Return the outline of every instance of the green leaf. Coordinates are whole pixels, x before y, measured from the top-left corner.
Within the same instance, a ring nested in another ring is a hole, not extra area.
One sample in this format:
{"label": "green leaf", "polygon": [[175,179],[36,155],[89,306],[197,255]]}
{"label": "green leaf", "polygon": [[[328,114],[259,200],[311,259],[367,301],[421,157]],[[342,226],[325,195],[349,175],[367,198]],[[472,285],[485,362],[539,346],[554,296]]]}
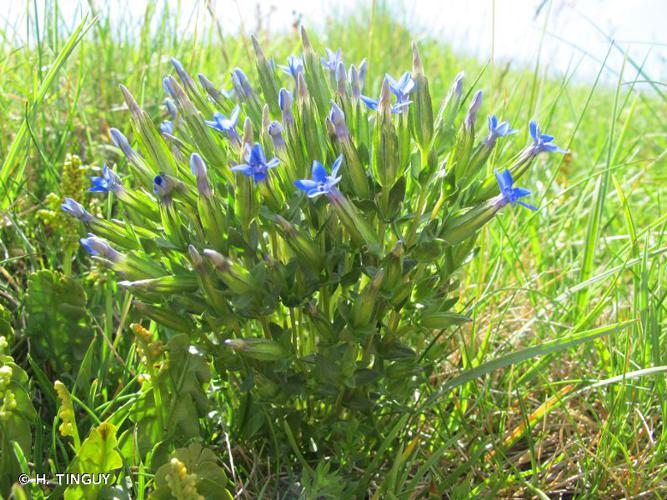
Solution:
{"label": "green leaf", "polygon": [[201,498],[199,494],[206,499],[217,500],[232,500],[232,496],[226,488],[227,482],[227,476],[218,461],[216,454],[211,450],[203,447],[196,442],[185,448],[179,448],[173,452],[171,460],[158,469],[155,476],[155,489],[148,498],[152,500],[184,500]]}
{"label": "green leaf", "polygon": [[90,344],[93,334],[91,329],[87,327],[86,294],[80,283],[72,278],[55,271],[41,270],[30,275],[26,296],[27,324],[26,334],[33,338],[36,355],[42,362],[51,364],[55,372],[71,373],[80,365]]}
{"label": "green leaf", "polygon": [[[88,437],[84,440],[78,453],[69,468],[69,473],[110,473],[123,466],[122,458],[117,449],[118,444],[116,436],[117,429],[112,423],[104,422],[97,427],[92,429]],[[92,498],[96,498],[105,487],[104,485],[96,485],[92,484],[84,485],[69,485],[64,493],[65,500],[74,500]],[[110,487],[113,483],[113,475],[107,483]]]}
{"label": "green leaf", "polygon": [[519,350],[480,365],[465,371],[458,376],[447,382],[422,405],[421,410],[433,407],[441,397],[458,387],[468,382],[479,378],[496,370],[536,357],[556,352],[560,352],[570,348],[616,332],[631,326],[636,321],[627,321],[590,330],[567,337],[547,342],[543,344]]}

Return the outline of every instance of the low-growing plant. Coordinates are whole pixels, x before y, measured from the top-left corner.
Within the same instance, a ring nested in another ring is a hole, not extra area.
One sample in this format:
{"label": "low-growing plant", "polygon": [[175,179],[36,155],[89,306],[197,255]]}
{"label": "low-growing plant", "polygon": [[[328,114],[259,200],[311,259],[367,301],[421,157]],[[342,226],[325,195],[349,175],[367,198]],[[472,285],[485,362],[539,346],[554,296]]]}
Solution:
{"label": "low-growing plant", "polygon": [[[446,355],[438,341],[444,332],[469,320],[456,306],[460,299],[455,273],[473,254],[478,232],[509,204],[536,209],[524,201],[530,192],[513,184],[525,175],[538,153],[563,151],[531,121],[531,144],[513,156],[499,150],[498,142],[516,131],[490,115],[487,133],[477,126],[483,93],[465,94],[461,74],[435,110],[417,45],[413,44],[413,68],[397,81],[386,75],[379,90],[369,87],[366,62],[345,66],[340,50],[320,58],[302,29],[303,55],[290,57],[286,66],[278,68],[253,38],[259,86],[253,86],[241,68],[231,71],[232,92],[223,91],[200,73],[198,85],[177,60],[172,60],[177,75],[164,78],[169,118],[157,127],[125,87],[121,87],[131,114],[137,148],[117,129],[111,129],[112,140],[126,157],[131,174],[125,179],[106,165],[102,175],[92,179],[94,191],[111,193],[117,201],[117,219],[102,220],[71,199],[62,208],[83,222],[91,233],[80,244],[123,279],[117,284],[133,293],[137,314],[158,324],[165,343],[182,344],[185,333],[197,356],[204,355],[224,378],[215,383],[231,406],[236,438],[265,439],[275,447],[287,442],[306,470],[310,455],[336,455],[338,467],[379,447],[387,420],[413,403],[434,364]],[[160,432],[151,433],[146,449],[169,436],[178,444],[174,412],[155,408],[164,400],[173,408],[179,405],[169,388],[176,378],[153,375],[150,384],[164,390],[142,400],[144,417],[159,418]],[[187,403],[202,418],[204,399]],[[166,366],[188,358],[186,349],[181,357],[168,358]],[[149,368],[164,352],[147,355]],[[192,385],[201,388],[209,379],[200,376]]]}

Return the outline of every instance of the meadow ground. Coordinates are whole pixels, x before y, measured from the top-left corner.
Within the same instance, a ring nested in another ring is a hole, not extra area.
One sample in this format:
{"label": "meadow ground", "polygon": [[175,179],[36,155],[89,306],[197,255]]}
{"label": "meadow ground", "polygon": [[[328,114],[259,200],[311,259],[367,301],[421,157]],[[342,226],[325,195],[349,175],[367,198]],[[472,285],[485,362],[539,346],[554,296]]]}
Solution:
{"label": "meadow ground", "polygon": [[[459,275],[464,309],[474,321],[437,339],[445,353],[424,389],[433,400],[428,412],[408,430],[394,436],[358,474],[379,497],[428,494],[455,497],[662,497],[667,495],[665,373],[667,369],[666,289],[667,101],[665,84],[644,73],[640,62],[628,58],[615,86],[571,83],[571,74],[550,77],[548,60],[537,60],[531,68],[486,64],[456,54],[435,39],[420,39],[422,56],[436,103],[445,95],[456,73],[466,71],[468,88],[482,88],[486,93],[481,115],[494,113],[519,126],[534,117],[570,154],[540,157],[528,175],[538,212],[506,211],[482,231],[469,266]],[[52,382],[59,378],[74,392],[80,378],[97,381],[76,396],[79,433],[83,434],[118,409],[132,387],[135,351],[129,337],[129,300],[116,294],[114,282],[91,265],[79,250],[75,260],[53,234],[53,220],[64,217],[48,201],[49,192],[61,197],[63,168],[68,154],[77,154],[85,165],[100,166],[109,155],[109,126],[129,132],[128,113],[117,85],[124,83],[156,121],[162,119],[162,76],[173,72],[168,57],[178,57],[188,69],[228,83],[230,69],[238,65],[253,74],[252,44],[246,36],[223,35],[215,24],[184,41],[173,28],[173,13],[147,11],[145,26],[156,22],[160,29],[136,33],[110,20],[103,10],[73,31],[51,8],[45,18],[30,17],[31,46],[15,46],[12,26],[3,30],[0,64],[0,207],[0,302],[5,320],[0,333],[11,338],[11,355],[30,377],[26,382],[38,416],[32,427],[31,457],[21,465],[28,470],[64,470],[73,454],[57,429],[58,402]],[[396,75],[411,66],[410,42],[415,36],[379,7],[345,19],[332,18],[323,32],[310,34],[318,51],[342,46],[346,62],[368,58],[372,89],[378,89],[384,72]],[[70,371],[54,372],[49,356],[68,356],[59,346],[77,341],[59,323],[32,325],[25,297],[30,274],[42,269],[57,270],[74,277],[87,293],[80,305],[95,335],[100,365],[64,364]],[[241,442],[230,442],[234,461],[224,458],[231,489],[246,497],[287,491],[300,464],[289,446],[247,450]],[[301,49],[297,29],[281,35],[257,32],[267,54],[279,61]],[[149,464],[126,455],[123,466],[137,474],[133,493],[139,498],[151,477]],[[578,344],[577,333],[613,328],[613,332]],[[516,152],[528,139],[527,126],[522,126],[508,147]],[[321,486],[341,478],[312,464]],[[554,339],[573,341],[568,349],[559,349]],[[622,46],[610,45],[610,51],[624,51]]]}

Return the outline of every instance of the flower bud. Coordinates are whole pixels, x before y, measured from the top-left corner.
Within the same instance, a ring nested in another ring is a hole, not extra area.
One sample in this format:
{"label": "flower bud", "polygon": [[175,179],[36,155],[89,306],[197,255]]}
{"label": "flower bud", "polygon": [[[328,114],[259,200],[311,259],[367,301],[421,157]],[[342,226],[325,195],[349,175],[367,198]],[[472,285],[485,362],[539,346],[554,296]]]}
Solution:
{"label": "flower bud", "polygon": [[491,220],[502,207],[493,200],[488,201],[480,204],[461,214],[449,217],[445,222],[440,238],[451,245],[459,243],[476,234],[478,230]]}
{"label": "flower bud", "polygon": [[274,146],[277,151],[279,151],[285,148],[285,141],[282,134],[283,130],[282,125],[277,121],[272,121],[269,125],[267,131],[272,140]]}
{"label": "flower bud", "polygon": [[201,156],[196,153],[192,153],[190,160],[190,164],[191,170],[196,179],[197,186],[200,196],[204,196],[206,197],[210,196],[212,192],[208,179],[206,166]]}
{"label": "flower bud", "polygon": [[79,203],[71,198],[65,198],[65,199],[61,206],[62,210],[83,222],[90,222],[93,218],[92,214],[85,210],[85,208]]}
{"label": "flower bud", "polygon": [[[171,175],[177,171],[176,163],[167,144],[149,116],[139,107],[129,90],[125,86],[119,85],[132,115],[133,123],[135,127],[138,139],[143,146],[153,164],[159,165],[162,170]],[[174,94],[176,98],[178,94]]]}
{"label": "flower bud", "polygon": [[414,104],[411,108],[412,128],[414,136],[422,151],[427,151],[430,147],[434,129],[434,119],[431,98],[429,90],[428,80],[424,73],[423,68],[416,44],[413,42],[412,46],[413,54],[413,64],[412,77],[415,87],[413,93]]}
{"label": "flower bud", "polygon": [[344,63],[341,60],[336,67],[336,80],[338,93],[341,95],[347,95],[347,78],[346,71]]}
{"label": "flower bud", "polygon": [[216,86],[201,73],[199,73],[198,78],[202,87],[213,101],[219,105],[223,106],[224,99],[229,97],[224,91],[218,90]]}
{"label": "flower bud", "polygon": [[243,132],[243,138],[242,142],[243,142],[245,148],[251,147],[254,143],[254,136],[252,124],[250,117],[246,117],[244,121]]}
{"label": "flower bud", "polygon": [[248,271],[235,262],[225,257],[221,254],[211,249],[205,249],[202,254],[208,258],[211,263],[218,273],[222,280],[229,288],[233,292],[237,294],[242,294],[254,292],[255,286]]}
{"label": "flower bud", "polygon": [[110,246],[106,240],[99,238],[93,234],[89,233],[87,238],[81,238],[80,243],[91,255],[98,256],[116,264],[124,263],[125,256]]}
{"label": "flower bud", "polygon": [[474,95],[471,101],[469,109],[465,119],[465,127],[470,130],[473,130],[477,115],[482,103],[482,91],[478,90]]}
{"label": "flower bud", "polygon": [[358,328],[368,325],[372,320],[375,310],[379,291],[384,278],[384,271],[379,269],[373,278],[356,299],[352,308],[350,317],[353,328]]}
{"label": "flower bud", "polygon": [[282,113],[282,117],[284,125],[288,128],[294,125],[294,117],[292,113],[292,108],[293,98],[291,93],[287,89],[282,88],[279,92],[279,106]]}
{"label": "flower bud", "polygon": [[171,309],[166,307],[157,307],[139,302],[135,302],[134,307],[140,314],[162,325],[177,331],[185,333],[192,333],[196,331],[196,324],[191,320],[189,315],[181,314],[175,312]]}
{"label": "flower bud", "polygon": [[132,166],[136,168],[143,180],[148,180],[152,178],[153,172],[151,168],[142,157],[133,150],[124,134],[119,130],[115,128],[111,128],[110,133],[113,144],[121,150]]}
{"label": "flower bud", "polygon": [[285,241],[299,259],[303,261],[317,271],[322,268],[322,259],[315,243],[308,237],[301,232],[296,230],[294,226],[281,216],[277,215],[275,220],[278,224]]}
{"label": "flower bud", "polygon": [[194,292],[199,288],[195,276],[188,274],[184,275],[171,275],[154,278],[132,281],[127,280],[118,282],[119,286],[129,289],[130,291],[137,290],[168,294],[189,293]]}
{"label": "flower bud", "polygon": [[251,38],[256,56],[256,65],[259,77],[259,81],[263,92],[264,98],[271,108],[272,113],[277,114],[279,110],[277,109],[278,85],[273,66],[266,58],[258,41],[253,34]]}
{"label": "flower bud", "polygon": [[240,354],[255,359],[265,361],[271,361],[284,360],[289,358],[289,353],[282,345],[272,340],[256,338],[247,338],[243,339],[237,338],[235,339],[228,339],[224,341],[225,345],[233,349]]}
{"label": "flower bud", "polygon": [[350,67],[349,76],[351,91],[353,98],[357,100],[361,97],[361,83],[358,74],[357,69],[353,63]]}

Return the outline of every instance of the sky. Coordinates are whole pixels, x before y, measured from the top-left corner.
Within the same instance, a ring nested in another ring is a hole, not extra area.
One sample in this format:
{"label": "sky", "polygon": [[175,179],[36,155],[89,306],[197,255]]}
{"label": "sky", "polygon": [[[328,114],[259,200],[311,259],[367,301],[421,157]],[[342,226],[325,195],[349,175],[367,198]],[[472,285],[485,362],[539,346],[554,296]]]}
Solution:
{"label": "sky", "polygon": [[[612,49],[602,80],[608,83],[616,83],[625,50],[639,65],[644,61],[646,76],[655,81],[664,82],[667,78],[667,0],[388,0],[398,17],[405,20],[417,33],[424,33],[447,42],[459,51],[487,60],[492,56],[497,63],[510,60],[517,64],[528,66],[534,64],[538,51],[552,74],[562,74],[575,68],[574,81],[593,81],[613,39],[621,49]],[[264,24],[277,31],[289,29],[297,12],[309,28],[316,28],[324,22],[325,14],[353,12],[356,5],[372,0],[264,0],[260,2],[249,0],[210,0],[223,29],[229,33],[238,30],[240,15],[247,32],[256,27],[258,11]],[[112,17],[134,19],[139,26],[147,2],[168,3],[173,9],[178,3],[184,15],[184,29],[188,31],[194,24],[193,12],[198,12],[200,20],[209,19],[201,0],[92,0],[97,5],[109,4],[112,8]],[[0,17],[9,25],[24,28],[26,7],[34,0],[9,1]],[[85,0],[57,0],[64,19],[71,19],[73,26],[88,4]],[[623,77],[625,81],[635,79],[636,72],[628,70]]]}

